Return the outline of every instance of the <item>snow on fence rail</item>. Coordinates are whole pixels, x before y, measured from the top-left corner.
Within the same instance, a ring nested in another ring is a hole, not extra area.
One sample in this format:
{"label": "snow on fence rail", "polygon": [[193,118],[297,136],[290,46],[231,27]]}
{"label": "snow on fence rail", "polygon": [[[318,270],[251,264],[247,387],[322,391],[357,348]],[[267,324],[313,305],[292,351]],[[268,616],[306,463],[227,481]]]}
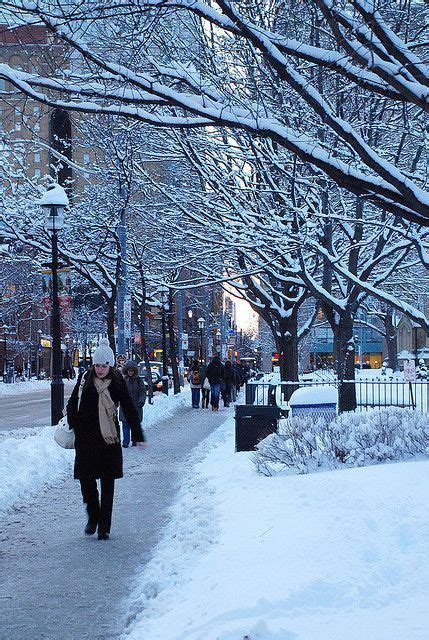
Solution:
{"label": "snow on fence rail", "polygon": [[[356,385],[356,396],[358,409],[379,408],[391,406],[416,409],[424,413],[429,413],[429,382],[425,381],[408,382],[399,380],[368,380],[360,380],[342,381],[344,383]],[[323,381],[302,381],[282,382],[274,381],[270,382],[252,381],[246,382],[246,404],[277,405],[284,409],[290,409],[288,402],[284,398],[295,390],[306,386],[319,387],[333,386],[338,388],[340,382],[336,380],[327,380]],[[287,387],[289,391],[287,395],[285,392]]]}

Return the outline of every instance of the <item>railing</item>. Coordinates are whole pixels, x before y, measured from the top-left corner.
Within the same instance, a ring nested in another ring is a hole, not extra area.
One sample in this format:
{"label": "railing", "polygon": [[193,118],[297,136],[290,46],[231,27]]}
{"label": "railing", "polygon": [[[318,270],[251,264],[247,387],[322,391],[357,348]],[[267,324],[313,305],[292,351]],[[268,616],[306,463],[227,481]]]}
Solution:
{"label": "railing", "polygon": [[[343,381],[356,386],[356,397],[358,409],[377,408],[392,406],[416,409],[429,414],[429,381],[408,382],[400,380],[370,380],[361,380]],[[309,386],[316,387],[338,387],[340,383],[336,380],[319,380],[317,381],[297,381],[293,382],[263,381],[249,381],[246,385],[246,404],[274,405],[276,404],[282,408],[287,409],[289,405],[285,399],[296,389]]]}

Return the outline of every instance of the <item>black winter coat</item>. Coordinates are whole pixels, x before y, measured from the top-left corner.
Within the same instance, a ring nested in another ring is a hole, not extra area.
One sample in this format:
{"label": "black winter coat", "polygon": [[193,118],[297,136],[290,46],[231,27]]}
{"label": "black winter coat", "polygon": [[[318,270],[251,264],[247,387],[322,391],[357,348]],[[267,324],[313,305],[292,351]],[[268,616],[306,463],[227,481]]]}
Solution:
{"label": "black winter coat", "polygon": [[[74,479],[123,478],[123,468],[122,449],[120,443],[119,423],[116,418],[116,426],[118,437],[118,442],[113,444],[107,444],[101,434],[98,412],[99,395],[93,384],[82,392],[79,410],[77,410],[79,388],[82,375],[80,375],[67,405],[67,417],[69,425],[75,432],[75,450]],[[118,407],[119,403],[132,430],[132,439],[136,442],[143,442],[144,438],[139,419],[123,378],[114,376],[108,389],[113,401]]]}
{"label": "black winter coat", "polygon": [[223,380],[224,374],[224,367],[221,362],[220,358],[216,357],[209,363],[206,369],[206,376],[211,384],[219,384]]}

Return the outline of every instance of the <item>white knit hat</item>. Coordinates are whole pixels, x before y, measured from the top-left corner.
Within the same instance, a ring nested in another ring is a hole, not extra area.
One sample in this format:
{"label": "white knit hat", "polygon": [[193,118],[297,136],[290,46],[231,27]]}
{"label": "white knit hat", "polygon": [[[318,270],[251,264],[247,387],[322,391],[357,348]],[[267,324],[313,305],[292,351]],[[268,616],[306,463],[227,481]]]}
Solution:
{"label": "white knit hat", "polygon": [[99,364],[114,366],[115,360],[113,350],[110,348],[108,338],[102,338],[99,343],[98,347],[94,351],[92,359],[94,365]]}

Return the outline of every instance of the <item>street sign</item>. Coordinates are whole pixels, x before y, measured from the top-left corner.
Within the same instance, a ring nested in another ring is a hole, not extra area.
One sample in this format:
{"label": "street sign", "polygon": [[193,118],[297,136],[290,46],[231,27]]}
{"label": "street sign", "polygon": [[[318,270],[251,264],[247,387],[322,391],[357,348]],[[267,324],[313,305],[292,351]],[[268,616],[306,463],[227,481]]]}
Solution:
{"label": "street sign", "polygon": [[188,350],[189,344],[188,339],[188,335],[187,333],[183,333],[182,336],[182,349],[184,350]]}
{"label": "street sign", "polygon": [[414,382],[416,379],[416,371],[415,362],[411,360],[405,360],[404,363],[403,373],[404,375],[404,380],[410,382]]}

